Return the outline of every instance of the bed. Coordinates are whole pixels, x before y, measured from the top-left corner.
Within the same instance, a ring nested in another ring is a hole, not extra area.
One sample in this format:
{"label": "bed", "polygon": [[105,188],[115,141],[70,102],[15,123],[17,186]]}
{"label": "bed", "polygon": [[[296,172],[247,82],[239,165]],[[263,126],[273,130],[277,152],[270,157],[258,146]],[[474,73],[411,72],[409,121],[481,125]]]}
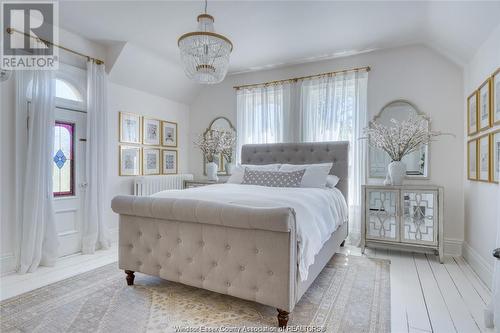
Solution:
{"label": "bed", "polygon": [[[112,202],[112,210],[119,214],[119,268],[125,270],[127,285],[134,285],[134,271],[236,297],[274,307],[278,310],[278,326],[285,327],[296,304],[348,236],[347,208],[348,142],[323,142],[318,143],[243,145],[241,153],[241,163],[259,165],[281,163],[295,164],[334,163],[330,172],[340,179],[335,189],[279,188],[268,188],[237,184],[214,185],[186,190],[167,191],[148,197],[122,196],[115,197]],[[310,225],[322,209],[331,223],[318,224],[321,233],[312,232]],[[328,208],[330,199],[338,208]]]}

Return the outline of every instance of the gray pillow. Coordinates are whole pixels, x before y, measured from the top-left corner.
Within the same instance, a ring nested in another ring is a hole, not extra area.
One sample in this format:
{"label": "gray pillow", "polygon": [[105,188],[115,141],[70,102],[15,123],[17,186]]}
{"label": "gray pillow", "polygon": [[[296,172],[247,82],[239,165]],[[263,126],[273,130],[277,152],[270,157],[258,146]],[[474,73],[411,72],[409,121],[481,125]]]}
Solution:
{"label": "gray pillow", "polygon": [[303,176],[305,172],[305,169],[289,172],[270,171],[266,171],[252,170],[248,168],[245,168],[242,184],[257,185],[272,187],[300,187]]}

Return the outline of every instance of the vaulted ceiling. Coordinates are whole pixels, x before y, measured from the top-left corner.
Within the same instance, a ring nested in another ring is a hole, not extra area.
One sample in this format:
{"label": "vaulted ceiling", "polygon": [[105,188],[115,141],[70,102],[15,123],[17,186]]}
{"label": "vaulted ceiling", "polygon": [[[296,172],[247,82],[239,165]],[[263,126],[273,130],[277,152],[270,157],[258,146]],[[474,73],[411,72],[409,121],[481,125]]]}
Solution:
{"label": "vaulted ceiling", "polygon": [[[347,55],[375,49],[381,49],[413,44],[424,44],[443,54],[459,65],[463,65],[469,61],[477,49],[493,29],[500,24],[500,1],[445,1],[441,2],[427,1],[208,1],[208,13],[215,17],[215,29],[233,41],[234,49],[231,58],[230,74]],[[60,26],[92,40],[105,44],[120,42],[127,42],[154,54],[155,59],[166,62],[169,68],[181,70],[177,41],[179,35],[196,29],[196,16],[203,11],[203,1],[65,1],[60,3]]]}

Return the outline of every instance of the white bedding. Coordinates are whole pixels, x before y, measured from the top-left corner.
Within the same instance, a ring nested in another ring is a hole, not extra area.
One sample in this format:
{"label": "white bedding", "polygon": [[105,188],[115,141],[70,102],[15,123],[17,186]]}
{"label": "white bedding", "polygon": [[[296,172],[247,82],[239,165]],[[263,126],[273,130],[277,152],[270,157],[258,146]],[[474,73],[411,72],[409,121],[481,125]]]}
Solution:
{"label": "white bedding", "polygon": [[256,207],[286,207],[291,208],[295,211],[297,230],[298,252],[298,263],[300,279],[303,281],[307,279],[309,266],[313,264],[315,256],[319,253],[323,245],[335,230],[347,220],[347,205],[343,196],[339,190],[335,188],[288,188],[268,187],[252,185],[226,184],[216,184],[212,185],[184,190],[172,190],[159,192],[152,196],[156,197],[177,198],[185,198],[218,202]]}

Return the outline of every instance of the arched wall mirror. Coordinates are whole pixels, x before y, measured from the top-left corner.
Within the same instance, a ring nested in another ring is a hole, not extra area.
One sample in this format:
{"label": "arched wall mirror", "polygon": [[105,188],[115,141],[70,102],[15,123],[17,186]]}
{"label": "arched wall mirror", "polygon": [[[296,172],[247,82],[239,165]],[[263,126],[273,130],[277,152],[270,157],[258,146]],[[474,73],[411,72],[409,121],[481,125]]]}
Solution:
{"label": "arched wall mirror", "polygon": [[[203,134],[204,136],[211,131],[216,130],[233,130],[236,134],[236,129],[228,118],[220,116],[211,121],[208,127]],[[213,160],[218,166],[218,176],[222,176],[226,175],[225,166],[227,162],[225,158],[220,154]],[[205,157],[203,157],[203,165],[204,175],[207,175],[206,165],[207,161]],[[232,159],[234,159],[234,150],[232,154]]]}
{"label": "arched wall mirror", "polygon": [[[423,118],[427,123],[430,131],[430,119],[423,113],[419,111],[415,105],[405,100],[395,100],[384,106],[378,114],[372,120],[387,126],[391,126],[391,118],[402,122],[412,116],[418,116]],[[406,175],[407,178],[425,179],[429,177],[429,149],[428,145],[422,145],[419,149],[401,159],[406,165],[407,170]],[[387,167],[391,160],[387,153],[379,149],[369,146],[369,157],[368,161],[369,167],[369,178],[385,178],[387,174]]]}

